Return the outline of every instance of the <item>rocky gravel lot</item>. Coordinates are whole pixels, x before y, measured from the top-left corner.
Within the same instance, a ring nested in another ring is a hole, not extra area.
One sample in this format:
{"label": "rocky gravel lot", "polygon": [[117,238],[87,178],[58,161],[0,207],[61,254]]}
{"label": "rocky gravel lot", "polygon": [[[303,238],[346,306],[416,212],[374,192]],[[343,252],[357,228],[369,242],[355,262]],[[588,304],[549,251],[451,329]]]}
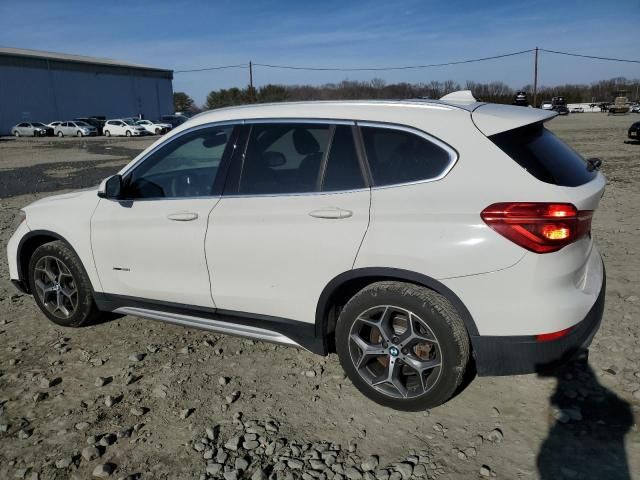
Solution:
{"label": "rocky gravel lot", "polygon": [[[211,334],[129,317],[74,330],[54,326],[41,315],[30,297],[18,294],[9,283],[6,260],[0,256],[0,479],[99,479],[208,479],[401,480],[427,478],[460,479],[640,479],[640,439],[637,423],[640,400],[640,187],[640,144],[625,143],[627,127],[636,117],[577,114],[552,120],[549,127],[585,156],[600,156],[609,184],[594,223],[594,236],[605,259],[608,276],[607,302],[602,328],[596,337],[587,362],[578,362],[551,376],[477,378],[445,406],[419,413],[401,413],[380,407],[361,396],[343,374],[335,355],[324,358],[296,349]],[[0,242],[4,247],[11,234],[13,216],[19,207],[50,193],[92,186],[127,162],[154,139],[23,139],[0,139]]]}

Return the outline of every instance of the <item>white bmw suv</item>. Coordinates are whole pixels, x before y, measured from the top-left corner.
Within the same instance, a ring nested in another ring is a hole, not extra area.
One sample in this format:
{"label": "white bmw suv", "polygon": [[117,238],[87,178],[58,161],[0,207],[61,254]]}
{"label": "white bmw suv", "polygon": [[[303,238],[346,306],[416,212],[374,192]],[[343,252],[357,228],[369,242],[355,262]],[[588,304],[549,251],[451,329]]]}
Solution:
{"label": "white bmw suv", "polygon": [[535,372],[564,361],[588,347],[600,323],[604,306],[605,268],[590,234],[591,219],[606,186],[597,161],[585,161],[543,126],[555,112],[476,102],[470,95],[458,92],[437,101],[364,101],[287,103],[222,109],[198,115],[159,140],[98,188],[45,198],[23,208],[18,228],[7,246],[11,278],[21,290],[31,293],[44,314],[57,324],[75,327],[91,322],[102,312],[113,312],[297,346],[322,355],[335,351],[354,385],[370,399],[398,410],[419,410],[445,403],[458,389],[466,371],[490,376]]}

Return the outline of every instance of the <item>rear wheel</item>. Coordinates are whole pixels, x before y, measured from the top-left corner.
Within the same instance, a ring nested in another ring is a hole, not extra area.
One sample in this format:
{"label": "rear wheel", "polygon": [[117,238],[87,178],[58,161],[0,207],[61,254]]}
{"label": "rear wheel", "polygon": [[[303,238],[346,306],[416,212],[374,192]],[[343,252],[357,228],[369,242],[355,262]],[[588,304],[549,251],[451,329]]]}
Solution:
{"label": "rear wheel", "polygon": [[463,322],[449,301],[434,291],[416,285],[399,282],[385,281],[370,285],[351,298],[340,314],[336,330],[336,347],[342,366],[354,384],[362,393],[375,402],[398,410],[413,411],[423,410],[440,405],[450,399],[461,383],[469,360],[469,339]]}
{"label": "rear wheel", "polygon": [[61,241],[56,241],[39,246],[33,254],[29,262],[29,278],[30,286],[37,304],[41,310],[50,320],[59,325],[71,327],[77,327],[87,324],[99,317],[99,313],[94,301],[90,282],[79,260],[71,248],[65,243]]}

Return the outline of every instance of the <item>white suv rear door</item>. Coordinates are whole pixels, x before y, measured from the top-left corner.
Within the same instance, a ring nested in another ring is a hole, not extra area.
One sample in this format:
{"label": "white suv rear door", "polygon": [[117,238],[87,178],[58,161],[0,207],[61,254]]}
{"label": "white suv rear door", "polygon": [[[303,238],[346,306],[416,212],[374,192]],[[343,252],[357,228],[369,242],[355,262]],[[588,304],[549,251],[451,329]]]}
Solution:
{"label": "white suv rear door", "polygon": [[190,306],[213,307],[204,244],[209,214],[218,202],[224,176],[223,172],[226,160],[234,149],[236,129],[231,125],[198,127],[174,137],[154,151],[123,176],[123,194],[120,200],[101,199],[91,220],[92,247],[95,261],[104,293]]}
{"label": "white suv rear door", "polygon": [[357,153],[353,123],[317,123],[290,121],[246,123],[243,136],[248,138],[245,149],[233,159],[224,195],[210,216],[205,246],[214,300],[219,311],[245,312],[313,323],[318,299],[325,286],[336,276],[351,269],[369,222],[370,190],[361,160]]}

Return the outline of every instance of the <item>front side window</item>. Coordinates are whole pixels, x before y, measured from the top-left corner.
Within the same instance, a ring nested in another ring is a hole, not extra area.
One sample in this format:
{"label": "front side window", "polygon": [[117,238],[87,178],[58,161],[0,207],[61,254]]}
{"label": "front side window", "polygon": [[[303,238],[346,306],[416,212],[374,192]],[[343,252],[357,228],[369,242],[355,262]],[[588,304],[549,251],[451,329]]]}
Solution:
{"label": "front side window", "polygon": [[325,124],[289,123],[275,123],[271,124],[255,124],[251,126],[247,147],[240,178],[239,194],[276,194],[312,192],[317,190],[318,177],[329,138],[330,126]]}
{"label": "front side window", "polygon": [[442,147],[416,134],[404,130],[382,127],[373,127],[363,126],[361,130],[367,157],[375,186],[393,185],[436,178],[443,174],[451,164],[452,160],[450,153]]}
{"label": "front side window", "polygon": [[232,145],[230,141],[234,127],[230,125],[215,127],[208,127],[184,134],[166,144],[147,158],[125,178],[125,199],[195,197],[212,195],[214,182],[223,158]]}

